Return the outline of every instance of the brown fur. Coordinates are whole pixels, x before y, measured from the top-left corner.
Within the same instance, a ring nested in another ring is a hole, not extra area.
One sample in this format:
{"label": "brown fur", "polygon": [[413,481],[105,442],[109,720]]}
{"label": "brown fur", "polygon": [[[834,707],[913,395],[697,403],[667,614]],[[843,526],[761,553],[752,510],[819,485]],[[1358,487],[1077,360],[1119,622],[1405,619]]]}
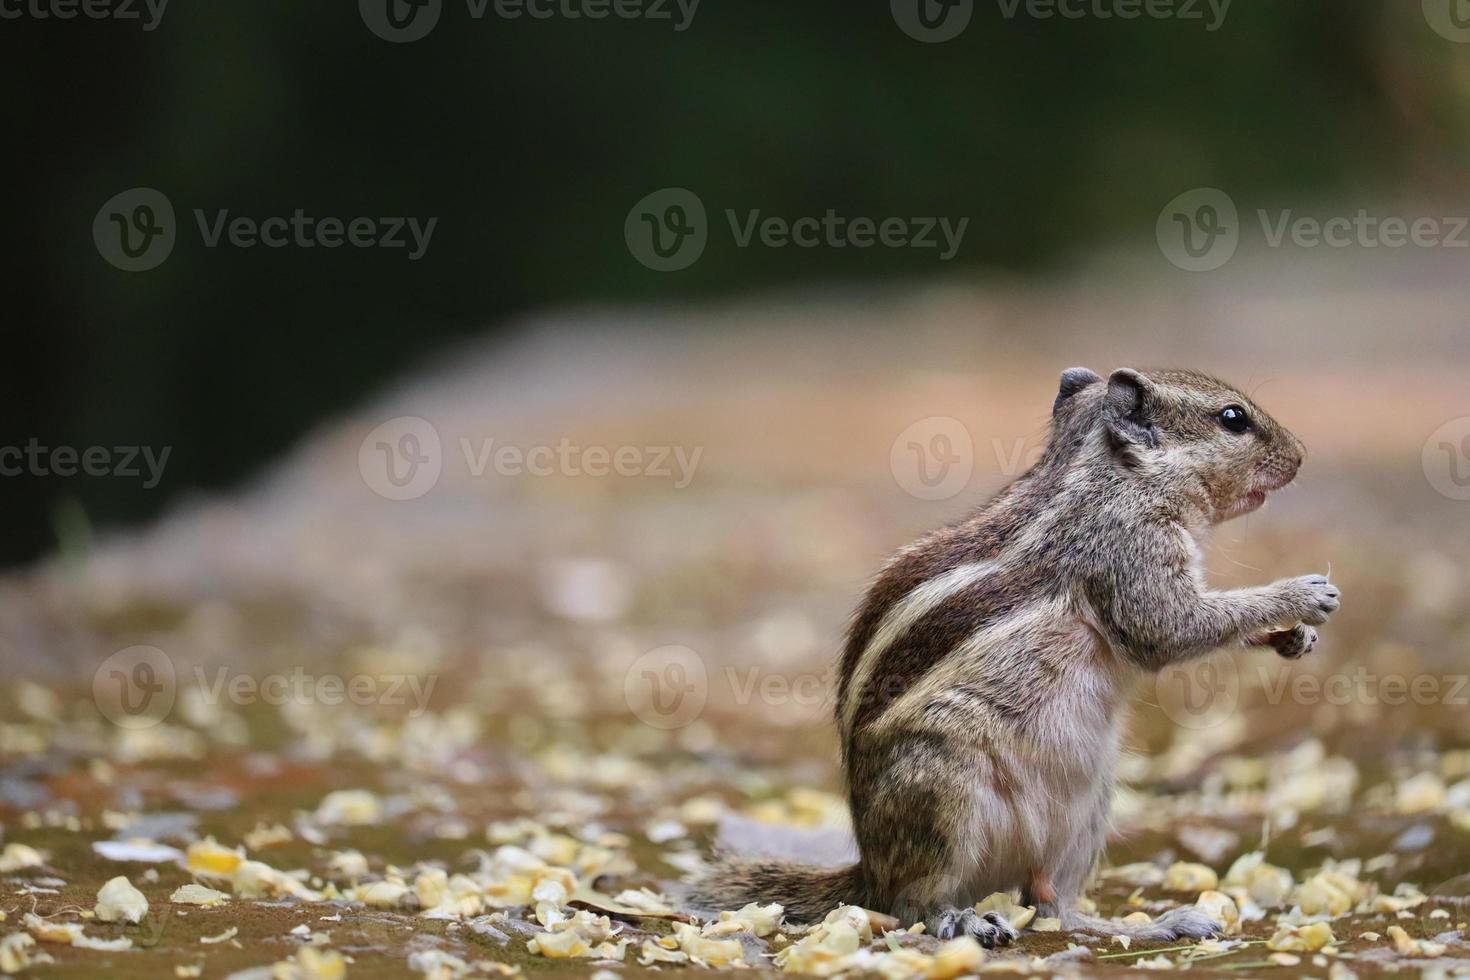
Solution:
{"label": "brown fur", "polygon": [[[1249,511],[1295,475],[1304,454],[1300,443],[1245,395],[1212,377],[1189,371],[1116,371],[1107,381],[1085,369],[1070,369],[1061,377],[1048,444],[1036,465],[965,521],[932,533],[900,552],[880,574],[854,618],[841,663],[837,715],[860,863],[834,872],[769,862],[723,862],[691,885],[695,904],[728,909],[753,901],[779,901],[797,918],[812,919],[845,901],[993,942],[1009,941],[1005,928],[956,911],[997,889],[1021,892],[1078,927],[1165,939],[1209,934],[1218,926],[1196,910],[1180,909],[1139,930],[1076,915],[1073,908],[1103,842],[1123,706],[1143,673],[1232,644],[1270,645],[1284,656],[1301,656],[1339,601],[1323,576],[1303,576],[1252,589],[1209,591],[1200,570],[1198,540],[1212,525]],[[1248,413],[1251,429],[1233,433],[1219,416],[1231,404]]]}

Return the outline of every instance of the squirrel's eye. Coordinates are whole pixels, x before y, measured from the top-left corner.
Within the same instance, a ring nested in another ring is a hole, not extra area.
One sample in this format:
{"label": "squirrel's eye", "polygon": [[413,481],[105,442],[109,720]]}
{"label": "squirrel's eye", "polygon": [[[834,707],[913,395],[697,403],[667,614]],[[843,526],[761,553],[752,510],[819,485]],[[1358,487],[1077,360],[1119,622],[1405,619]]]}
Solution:
{"label": "squirrel's eye", "polygon": [[1251,420],[1243,407],[1236,405],[1229,405],[1218,413],[1217,418],[1222,427],[1233,433],[1243,433],[1251,429]]}

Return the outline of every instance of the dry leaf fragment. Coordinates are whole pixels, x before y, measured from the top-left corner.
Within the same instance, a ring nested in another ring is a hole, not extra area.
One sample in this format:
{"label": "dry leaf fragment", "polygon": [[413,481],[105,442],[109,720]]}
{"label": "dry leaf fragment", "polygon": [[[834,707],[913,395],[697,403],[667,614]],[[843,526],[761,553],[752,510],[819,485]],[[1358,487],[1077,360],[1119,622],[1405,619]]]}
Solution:
{"label": "dry leaf fragment", "polygon": [[95,912],[98,919],[104,922],[123,922],[135,924],[141,921],[148,911],[148,902],[141,892],[122,875],[111,879],[98,891]]}
{"label": "dry leaf fragment", "polygon": [[1240,931],[1240,911],[1234,900],[1223,892],[1211,890],[1201,893],[1196,902],[1196,906],[1202,909],[1223,926],[1227,936]]}
{"label": "dry leaf fragment", "polygon": [[1396,952],[1406,956],[1430,958],[1438,958],[1446,952],[1446,945],[1426,940],[1416,940],[1409,936],[1400,926],[1389,926],[1387,932]]}
{"label": "dry leaf fragment", "polygon": [[187,869],[192,873],[199,876],[229,878],[236,870],[244,859],[244,853],[239,849],[224,848],[212,836],[189,845],[186,854]]}
{"label": "dry leaf fragment", "polygon": [[33,913],[27,913],[22,921],[31,936],[42,942],[66,945],[70,945],[83,934],[83,925],[76,923],[62,923],[43,918]]}
{"label": "dry leaf fragment", "polygon": [[328,863],[329,870],[342,877],[353,880],[366,876],[369,872],[369,865],[367,859],[358,850],[346,850],[332,853]]}
{"label": "dry leaf fragment", "polygon": [[744,965],[743,945],[737,940],[726,940],[710,938],[703,935],[698,927],[685,923],[674,923],[674,930],[681,949],[697,962],[713,967]]}
{"label": "dry leaf fragment", "polygon": [[1177,862],[1169,866],[1164,875],[1163,886],[1167,891],[1197,893],[1219,888],[1219,879],[1214,870],[1203,864],[1187,862]]}
{"label": "dry leaf fragment", "polygon": [[1395,807],[1399,813],[1407,815],[1433,812],[1444,806],[1446,791],[1443,781],[1436,774],[1425,772],[1417,775],[1399,784],[1395,789]]}
{"label": "dry leaf fragment", "polygon": [[767,937],[776,930],[784,913],[784,907],[776,903],[761,905],[757,903],[751,903],[735,911],[721,911],[719,922],[707,925],[702,933],[707,936],[727,935],[737,932],[748,931],[759,937]]}
{"label": "dry leaf fragment", "polygon": [[131,938],[125,937],[120,937],[108,940],[80,935],[73,940],[71,945],[75,948],[106,952],[117,952],[129,950],[133,946]]}
{"label": "dry leaf fragment", "polygon": [[645,940],[640,950],[639,963],[644,966],[648,966],[658,963],[688,963],[689,955],[681,950],[665,948],[653,940]]}
{"label": "dry leaf fragment", "polygon": [[27,933],[14,933],[0,939],[0,972],[7,974],[15,974],[33,967],[51,963],[52,959],[48,954],[33,951],[37,940]]}
{"label": "dry leaf fragment", "polygon": [[6,845],[0,853],[0,873],[10,873],[20,870],[44,865],[46,858],[43,853],[23,844],[13,842]]}
{"label": "dry leaf fragment", "polygon": [[292,831],[288,828],[278,823],[268,827],[263,823],[258,823],[254,829],[245,835],[243,839],[246,847],[257,851],[269,847],[291,842],[294,838]]}
{"label": "dry leaf fragment", "polygon": [[182,886],[175,890],[170,897],[171,903],[197,905],[207,907],[213,907],[230,900],[230,895],[193,882]]}
{"label": "dry leaf fragment", "polygon": [[184,853],[173,847],[146,840],[122,841],[107,840],[93,842],[92,849],[101,856],[110,860],[122,862],[135,862],[158,863],[176,862],[184,857]]}
{"label": "dry leaf fragment", "polygon": [[1022,906],[1016,903],[1009,893],[997,892],[991,894],[974,906],[975,911],[982,915],[991,911],[997,912],[1005,918],[1013,928],[1020,930],[1025,928],[1037,914],[1034,906]]}
{"label": "dry leaf fragment", "polygon": [[365,789],[335,791],[327,795],[320,803],[315,813],[315,818],[320,824],[340,826],[368,826],[380,822],[382,818],[382,804],[376,795]]}
{"label": "dry leaf fragment", "polygon": [[382,880],[362,887],[357,890],[357,899],[369,907],[382,908],[396,908],[410,892],[409,888],[404,883],[388,880]]}
{"label": "dry leaf fragment", "polygon": [[1283,952],[1315,952],[1336,941],[1331,929],[1324,921],[1300,926],[1281,926],[1267,942],[1268,949]]}
{"label": "dry leaf fragment", "polygon": [[322,950],[312,947],[304,947],[289,959],[274,964],[271,975],[276,980],[339,980],[346,976],[347,964],[342,954],[334,950]]}
{"label": "dry leaf fragment", "polygon": [[1227,872],[1223,884],[1227,886],[1236,886],[1244,888],[1252,900],[1264,907],[1276,907],[1284,903],[1293,886],[1293,877],[1287,869],[1265,863],[1263,852],[1256,851],[1243,855],[1235,861]]}

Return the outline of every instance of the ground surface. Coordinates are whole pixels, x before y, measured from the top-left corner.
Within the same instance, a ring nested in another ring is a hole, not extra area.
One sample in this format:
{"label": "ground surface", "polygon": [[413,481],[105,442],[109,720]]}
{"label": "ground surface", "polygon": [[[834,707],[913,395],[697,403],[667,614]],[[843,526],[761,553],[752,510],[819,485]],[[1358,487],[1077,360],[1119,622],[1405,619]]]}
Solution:
{"label": "ground surface", "polygon": [[[1248,385],[1313,451],[1299,483],[1261,513],[1222,529],[1210,551],[1211,578],[1225,586],[1329,569],[1346,597],[1315,653],[1293,665],[1261,652],[1228,656],[1141,690],[1106,869],[1090,894],[1105,914],[1155,913],[1223,891],[1244,919],[1220,946],[1118,944],[1097,937],[1034,931],[982,963],[829,956],[824,969],[1109,974],[1152,965],[1240,975],[1338,976],[1470,968],[1470,692],[1464,685],[1470,634],[1467,510],[1423,464],[1436,428],[1470,414],[1454,312],[1467,290],[1431,268],[1413,294],[1339,276],[1286,288],[1267,271],[1223,289],[1122,297],[1093,282],[1063,294],[940,292],[841,307],[810,303],[699,314],[692,341],[552,328],[513,350],[465,356],[356,418],[327,426],[261,486],[234,499],[189,506],[161,526],[11,577],[0,586],[0,653],[11,677],[0,697],[0,935],[46,933],[27,913],[133,945],[118,952],[9,940],[35,976],[281,975],[348,976],[613,970],[630,976],[703,967],[639,961],[691,952],[719,962],[729,947],[646,948],[674,928],[647,903],[706,855],[722,820],[756,821],[774,842],[841,842],[844,817],[828,719],[831,665],[845,616],[886,553],[1000,486],[1037,443],[1057,371],[1071,364],[1175,363],[1203,367]],[[428,420],[441,442],[439,479],[413,499],[387,500],[372,468],[374,427],[403,415]],[[961,419],[971,473],[952,496],[932,501],[904,465],[900,432],[933,417]],[[639,448],[640,476],[593,476],[594,458],[543,476],[474,467],[488,439],[498,446]],[[538,918],[577,934],[622,960],[555,959],[529,951]],[[138,925],[90,920],[100,886],[121,874],[148,900]],[[111,861],[94,843],[151,841],[194,856]],[[1332,929],[1327,949],[1283,950],[1279,931],[1321,920]],[[774,973],[769,954],[803,935],[789,929],[747,941],[740,957]],[[702,453],[686,485],[654,464],[662,446]],[[170,903],[176,889],[196,879],[230,896],[215,908]],[[614,917],[569,919],[577,896]],[[198,844],[209,837],[259,865],[210,854]],[[933,940],[908,935],[895,944],[932,953]]]}

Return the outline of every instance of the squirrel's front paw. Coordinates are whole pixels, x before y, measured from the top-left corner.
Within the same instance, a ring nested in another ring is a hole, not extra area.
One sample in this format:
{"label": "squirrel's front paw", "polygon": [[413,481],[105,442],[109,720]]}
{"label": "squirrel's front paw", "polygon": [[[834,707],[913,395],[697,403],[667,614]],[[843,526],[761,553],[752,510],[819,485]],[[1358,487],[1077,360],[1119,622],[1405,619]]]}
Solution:
{"label": "squirrel's front paw", "polygon": [[1309,626],[1300,624],[1289,630],[1273,631],[1265,635],[1263,644],[1272,647],[1283,659],[1298,659],[1313,650],[1318,638],[1317,630]]}
{"label": "squirrel's front paw", "polygon": [[1291,616],[1307,626],[1316,626],[1324,624],[1330,615],[1338,609],[1340,604],[1340,591],[1323,575],[1308,575],[1282,581],[1279,585],[1286,594]]}

